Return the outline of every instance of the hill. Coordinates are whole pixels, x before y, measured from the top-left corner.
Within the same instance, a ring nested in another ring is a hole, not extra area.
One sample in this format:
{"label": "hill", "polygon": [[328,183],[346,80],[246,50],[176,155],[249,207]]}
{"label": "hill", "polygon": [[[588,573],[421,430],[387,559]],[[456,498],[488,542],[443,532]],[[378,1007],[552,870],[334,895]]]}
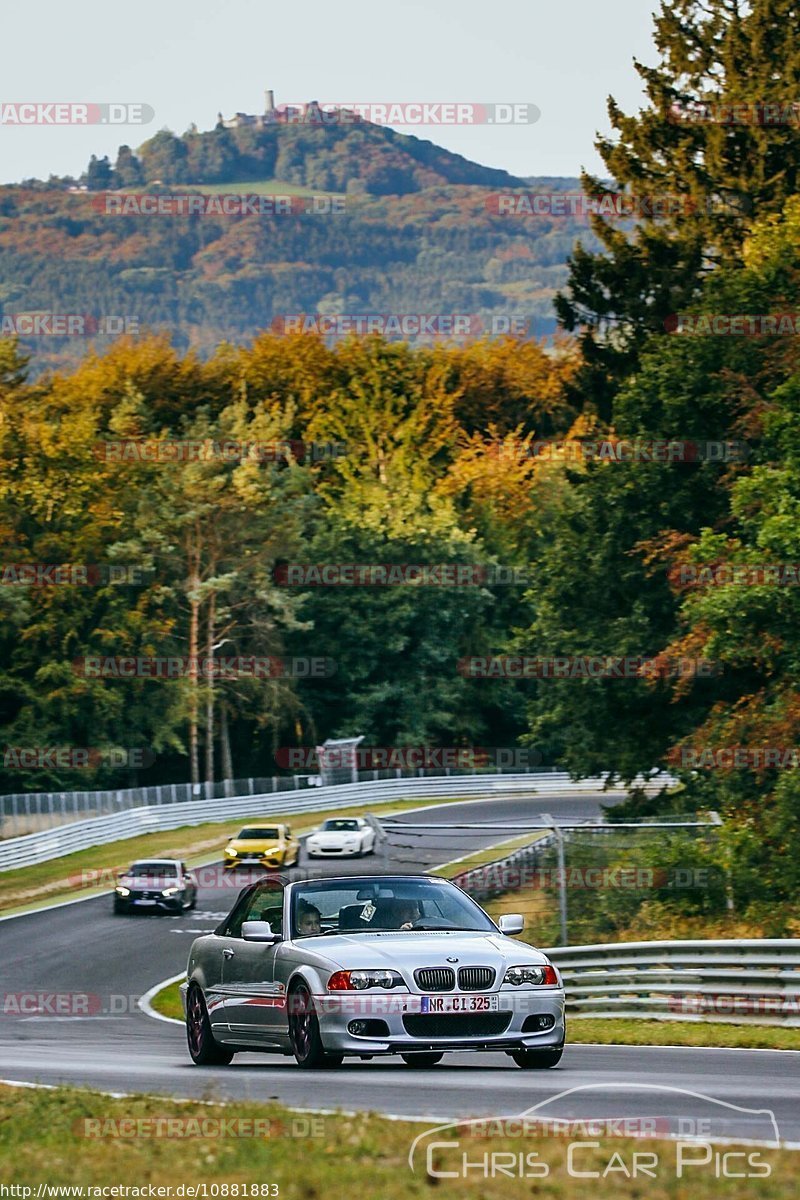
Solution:
{"label": "hill", "polygon": [[[0,188],[0,301],[3,333],[21,333],[36,372],[77,362],[91,339],[101,347],[120,331],[167,330],[178,348],[208,352],[221,341],[244,342],[265,326],[279,330],[299,314],[341,314],[337,332],[348,328],[348,317],[372,314],[432,314],[446,319],[433,326],[446,336],[450,314],[466,316],[471,334],[502,333],[514,323],[536,337],[553,333],[552,294],[566,279],[565,261],[577,236],[587,237],[587,223],[570,217],[509,216],[498,211],[496,194],[539,185],[475,163],[424,140],[363,122],[353,126],[240,128],[176,135],[161,130],[135,152],[121,146],[115,164],[94,158],[82,182],[53,179]],[[243,196],[241,205],[225,212],[195,197],[201,212],[174,206],[175,192]],[[31,337],[31,311],[76,316],[69,330],[45,320]],[[577,180],[542,180],[541,190],[577,189]],[[120,212],[124,196],[130,193],[131,216]],[[269,196],[294,197],[277,205],[271,212]]]}

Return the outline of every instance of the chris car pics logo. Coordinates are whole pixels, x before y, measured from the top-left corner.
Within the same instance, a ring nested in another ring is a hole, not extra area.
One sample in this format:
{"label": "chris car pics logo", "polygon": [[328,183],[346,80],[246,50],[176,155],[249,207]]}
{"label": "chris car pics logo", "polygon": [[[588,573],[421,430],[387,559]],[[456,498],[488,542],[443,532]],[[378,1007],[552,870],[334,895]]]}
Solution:
{"label": "chris car pics logo", "polygon": [[518,1114],[464,1119],[434,1126],[419,1134],[411,1144],[407,1161],[411,1170],[434,1185],[443,1180],[485,1180],[503,1178],[532,1181],[562,1177],[577,1180],[657,1181],[682,1180],[700,1187],[708,1178],[761,1180],[772,1175],[772,1153],[780,1148],[780,1134],[773,1110],[739,1106],[687,1089],[659,1084],[621,1082],[584,1085],[561,1091]]}

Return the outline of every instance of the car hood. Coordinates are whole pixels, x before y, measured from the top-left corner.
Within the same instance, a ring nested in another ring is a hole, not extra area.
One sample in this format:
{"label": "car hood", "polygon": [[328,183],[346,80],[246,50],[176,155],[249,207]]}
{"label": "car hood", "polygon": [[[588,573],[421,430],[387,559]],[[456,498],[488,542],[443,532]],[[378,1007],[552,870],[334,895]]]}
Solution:
{"label": "car hood", "polygon": [[279,839],[271,839],[267,840],[255,839],[232,839],[226,844],[239,852],[261,854],[267,853],[278,849],[282,844]]}
{"label": "car hood", "polygon": [[357,839],[359,835],[360,830],[336,831],[330,831],[326,830],[313,833],[309,836],[309,840],[313,840],[326,844],[331,844],[350,839]]}
{"label": "car hood", "polygon": [[525,964],[543,964],[549,961],[544,953],[526,944],[510,939],[499,933],[422,933],[411,931],[396,931],[382,934],[359,933],[351,936],[340,934],[307,939],[297,942],[298,947],[306,947],[335,965],[332,969],[398,968],[405,967],[413,970],[419,967],[447,965],[448,958],[458,958],[456,967],[468,965],[494,966],[499,974],[507,966]]}

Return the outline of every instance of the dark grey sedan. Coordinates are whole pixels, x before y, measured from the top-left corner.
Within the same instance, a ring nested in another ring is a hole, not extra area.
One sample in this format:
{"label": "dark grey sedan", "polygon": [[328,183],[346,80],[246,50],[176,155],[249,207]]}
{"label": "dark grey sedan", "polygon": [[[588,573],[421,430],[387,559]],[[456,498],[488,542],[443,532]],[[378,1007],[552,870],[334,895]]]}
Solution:
{"label": "dark grey sedan", "polygon": [[150,909],[178,913],[196,906],[197,887],[195,879],[185,864],[178,860],[161,859],[137,860],[120,876],[114,892],[113,909],[115,914],[129,913],[134,909]]}

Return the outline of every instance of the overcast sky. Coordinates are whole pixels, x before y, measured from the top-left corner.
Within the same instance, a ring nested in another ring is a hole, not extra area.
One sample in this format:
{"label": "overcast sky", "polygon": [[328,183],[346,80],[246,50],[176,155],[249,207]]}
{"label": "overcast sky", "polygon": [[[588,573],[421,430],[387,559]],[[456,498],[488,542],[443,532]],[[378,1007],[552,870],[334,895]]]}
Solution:
{"label": "overcast sky", "polygon": [[147,127],[0,127],[0,179],[4,182],[82,172],[91,153],[115,155],[120,142],[136,146],[164,126],[180,134],[194,121],[203,130],[214,126],[217,112],[262,112],[264,88],[274,89],[276,102],[329,101],[446,101],[535,104],[542,112],[536,124],[499,128],[495,126],[396,128],[427,138],[479,162],[522,175],[572,175],[601,166],[593,146],[596,130],[607,130],[606,97],[611,92],[628,112],[638,109],[642,93],[632,65],[633,56],[652,62],[652,0],[567,0],[561,3],[527,0],[507,5],[479,0],[409,0],[336,3],[329,0],[149,0],[114,4],[92,0],[38,0],[37,4],[5,6],[3,17],[0,96],[1,103],[34,102],[149,103],[156,115]]}

